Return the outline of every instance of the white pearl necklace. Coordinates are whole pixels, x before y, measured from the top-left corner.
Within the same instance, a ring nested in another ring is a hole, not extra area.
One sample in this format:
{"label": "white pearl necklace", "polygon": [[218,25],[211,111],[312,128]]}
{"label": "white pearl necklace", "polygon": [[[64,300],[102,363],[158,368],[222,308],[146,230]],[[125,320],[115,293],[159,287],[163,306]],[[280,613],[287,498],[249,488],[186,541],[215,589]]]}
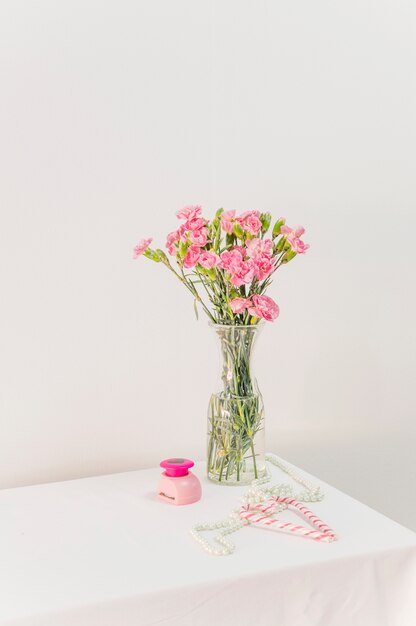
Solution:
{"label": "white pearl necklace", "polygon": [[[249,489],[242,499],[244,504],[256,505],[265,501],[271,496],[289,496],[304,502],[312,502],[321,501],[324,496],[319,487],[312,484],[284,463],[276,455],[269,453],[265,457],[266,461],[276,466],[304,488],[304,490],[295,496],[293,487],[288,484],[280,484],[259,488],[271,480],[270,470],[266,467],[266,475],[262,478],[253,480]],[[234,509],[226,520],[205,524],[201,523],[193,526],[190,532],[192,536],[208,554],[216,556],[224,556],[232,554],[236,547],[226,537],[250,523],[246,520],[241,519],[239,509]],[[214,540],[219,547],[215,547],[200,533],[212,530],[220,530],[221,532],[215,536]],[[287,508],[287,504],[279,503],[274,511],[279,512]]]}

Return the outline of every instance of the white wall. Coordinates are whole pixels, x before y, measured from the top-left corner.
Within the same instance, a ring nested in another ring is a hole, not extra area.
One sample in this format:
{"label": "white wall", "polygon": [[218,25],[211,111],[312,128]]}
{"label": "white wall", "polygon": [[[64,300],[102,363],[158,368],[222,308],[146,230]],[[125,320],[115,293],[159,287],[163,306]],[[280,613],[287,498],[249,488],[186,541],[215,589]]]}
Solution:
{"label": "white wall", "polygon": [[258,347],[258,373],[267,408],[268,447],[415,529],[416,507],[402,496],[414,492],[415,390],[415,199],[416,19],[413,1],[194,1],[1,1],[0,6],[0,216],[0,485],[6,487],[155,465],[165,455],[182,454],[199,459],[204,456],[206,406],[218,363],[215,343],[203,319],[196,323],[188,294],[161,267],[146,260],[131,261],[131,249],[139,238],[153,235],[159,244],[176,225],[174,211],[188,203],[201,203],[209,214],[217,208],[264,209],[306,226],[310,252],[284,269],[270,291],[280,304],[282,317],[264,331]]}

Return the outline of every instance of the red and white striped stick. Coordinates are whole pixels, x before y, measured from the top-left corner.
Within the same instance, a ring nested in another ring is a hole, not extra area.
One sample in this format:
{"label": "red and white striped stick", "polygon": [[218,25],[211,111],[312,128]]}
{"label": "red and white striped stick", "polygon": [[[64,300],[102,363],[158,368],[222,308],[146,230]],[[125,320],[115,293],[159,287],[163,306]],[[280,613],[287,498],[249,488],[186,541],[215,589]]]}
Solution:
{"label": "red and white striped stick", "polygon": [[[334,532],[321,520],[301,502],[293,498],[285,496],[279,496],[277,497],[271,496],[266,503],[259,504],[253,507],[252,505],[246,505],[240,508],[240,515],[242,519],[246,519],[250,524],[257,524],[275,530],[296,534],[322,542],[332,542],[337,538]],[[284,503],[298,510],[317,530],[279,520],[271,516],[279,503]]]}

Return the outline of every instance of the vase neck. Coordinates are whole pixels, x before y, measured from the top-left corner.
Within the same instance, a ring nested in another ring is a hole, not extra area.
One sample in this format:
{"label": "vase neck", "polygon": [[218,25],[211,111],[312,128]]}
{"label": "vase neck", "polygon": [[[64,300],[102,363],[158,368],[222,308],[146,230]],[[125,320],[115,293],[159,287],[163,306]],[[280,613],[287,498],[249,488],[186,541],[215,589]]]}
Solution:
{"label": "vase neck", "polygon": [[253,370],[252,355],[253,357],[253,350],[257,337],[261,329],[261,325],[245,326],[237,326],[211,325],[219,338],[220,354],[221,380],[221,392],[228,396],[241,397],[246,397],[258,393],[257,385]]}

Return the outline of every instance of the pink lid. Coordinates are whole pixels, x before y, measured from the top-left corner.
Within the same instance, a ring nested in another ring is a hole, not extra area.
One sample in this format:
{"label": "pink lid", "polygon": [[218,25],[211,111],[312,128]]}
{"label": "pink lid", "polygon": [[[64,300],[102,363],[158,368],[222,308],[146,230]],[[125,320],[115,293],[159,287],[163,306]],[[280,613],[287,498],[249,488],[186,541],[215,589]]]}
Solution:
{"label": "pink lid", "polygon": [[188,474],[188,469],[194,466],[194,462],[192,460],[181,458],[170,458],[161,462],[160,465],[165,470],[165,474],[170,477],[179,477],[184,476]]}

